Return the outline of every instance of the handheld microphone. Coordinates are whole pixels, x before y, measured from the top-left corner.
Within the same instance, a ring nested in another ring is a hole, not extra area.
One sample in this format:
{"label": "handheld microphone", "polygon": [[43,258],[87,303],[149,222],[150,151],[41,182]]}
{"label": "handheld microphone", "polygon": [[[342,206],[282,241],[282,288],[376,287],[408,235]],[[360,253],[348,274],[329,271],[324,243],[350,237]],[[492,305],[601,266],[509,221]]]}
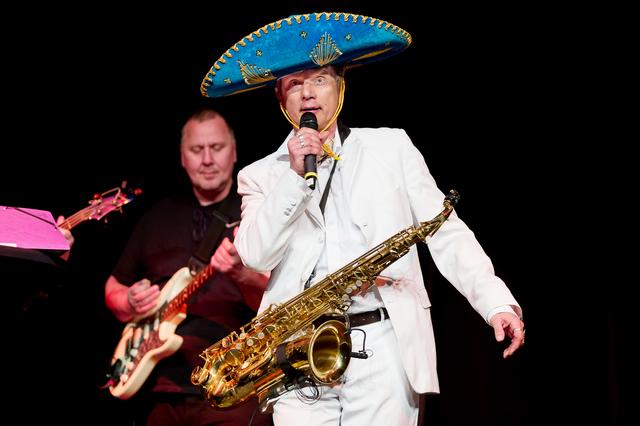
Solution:
{"label": "handheld microphone", "polygon": [[[309,188],[313,190],[315,188],[317,177],[316,155],[312,154],[307,154],[304,159],[304,178],[306,181]],[[318,129],[318,125],[316,116],[311,112],[308,111],[302,114],[299,127],[302,128],[304,127],[309,128],[316,130]]]}

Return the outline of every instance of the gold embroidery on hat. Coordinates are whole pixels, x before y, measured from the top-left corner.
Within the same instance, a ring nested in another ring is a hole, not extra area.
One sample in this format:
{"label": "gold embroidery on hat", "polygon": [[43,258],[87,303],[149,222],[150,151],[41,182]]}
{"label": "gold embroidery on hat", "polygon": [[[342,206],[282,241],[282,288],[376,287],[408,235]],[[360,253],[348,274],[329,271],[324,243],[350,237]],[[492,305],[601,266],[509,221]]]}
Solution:
{"label": "gold embroidery on hat", "polygon": [[275,79],[276,78],[269,69],[262,68],[252,64],[247,64],[239,60],[238,64],[240,68],[240,72],[246,84],[249,85],[264,83]]}
{"label": "gold embroidery on hat", "polygon": [[376,51],[364,54],[352,60],[352,61],[356,61],[364,59],[373,57],[379,55],[388,51],[392,49],[390,46],[389,48],[383,49]]}
{"label": "gold embroidery on hat", "polygon": [[202,83],[200,89],[200,91],[203,96],[207,96],[207,91],[209,87],[213,86],[213,84],[212,77],[216,76],[214,75],[216,74],[208,73]]}
{"label": "gold embroidery on hat", "polygon": [[229,93],[224,96],[227,96],[237,94],[239,93],[251,91],[265,86],[265,84],[261,84],[263,85],[260,85],[252,87],[240,89]]}
{"label": "gold embroidery on hat", "polygon": [[309,55],[309,56],[314,63],[319,66],[324,66],[333,62],[342,54],[329,34],[325,32]]}

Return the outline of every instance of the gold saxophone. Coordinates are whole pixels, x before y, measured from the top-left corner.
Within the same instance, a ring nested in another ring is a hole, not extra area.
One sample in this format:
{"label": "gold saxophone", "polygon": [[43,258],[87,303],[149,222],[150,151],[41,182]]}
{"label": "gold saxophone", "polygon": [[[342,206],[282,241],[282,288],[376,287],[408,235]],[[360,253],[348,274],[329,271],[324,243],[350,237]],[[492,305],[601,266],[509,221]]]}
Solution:
{"label": "gold saxophone", "polygon": [[320,384],[330,384],[339,379],[347,368],[351,355],[351,344],[348,317],[345,313],[351,304],[351,297],[366,291],[378,275],[391,264],[406,254],[413,245],[433,235],[450,215],[460,196],[454,189],[445,198],[443,211],[431,220],[403,230],[283,304],[270,306],[247,324],[206,349],[199,356],[205,360],[204,366],[195,368],[191,376],[192,384],[203,387],[203,394],[211,406],[223,408],[234,406],[257,395],[261,412],[267,412],[275,400],[283,394],[310,380]]}

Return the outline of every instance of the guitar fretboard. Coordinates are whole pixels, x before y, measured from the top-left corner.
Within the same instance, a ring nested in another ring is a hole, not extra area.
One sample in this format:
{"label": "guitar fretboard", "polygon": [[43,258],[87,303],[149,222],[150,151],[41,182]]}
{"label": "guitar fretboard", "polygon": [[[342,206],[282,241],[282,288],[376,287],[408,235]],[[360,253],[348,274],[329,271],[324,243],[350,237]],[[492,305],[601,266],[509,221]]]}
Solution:
{"label": "guitar fretboard", "polygon": [[83,221],[91,219],[96,209],[96,206],[89,206],[77,212],[62,222],[58,227],[63,228],[70,230],[77,225]]}
{"label": "guitar fretboard", "polygon": [[211,278],[214,272],[214,267],[209,263],[205,268],[196,275],[185,288],[176,295],[169,303],[161,315],[163,321],[171,317],[184,305],[191,295],[195,293],[203,284]]}

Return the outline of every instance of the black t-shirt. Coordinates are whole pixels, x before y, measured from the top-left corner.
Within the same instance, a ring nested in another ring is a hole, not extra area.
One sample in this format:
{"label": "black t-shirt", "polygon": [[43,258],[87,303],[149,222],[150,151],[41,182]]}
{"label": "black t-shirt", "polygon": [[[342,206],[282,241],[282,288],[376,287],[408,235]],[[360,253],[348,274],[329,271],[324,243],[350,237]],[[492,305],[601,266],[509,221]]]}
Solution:
{"label": "black t-shirt", "polygon": [[[190,257],[195,253],[206,234],[207,225],[220,219],[213,213],[220,208],[220,203],[204,207],[200,206],[194,196],[190,194],[172,197],[161,201],[145,214],[135,228],[112,274],[123,284],[130,285],[146,277],[153,283],[163,286],[177,270],[187,266]],[[200,395],[201,391],[190,383],[191,372],[195,366],[202,366],[204,362],[199,356],[202,351],[252,319],[257,314],[245,304],[241,292],[234,283],[223,274],[215,275],[189,299],[186,319],[177,326],[176,333],[185,338],[178,352],[160,361],[144,385],[157,392],[180,392]],[[227,197],[231,197],[227,213],[231,222],[239,220],[241,199],[233,189]],[[233,227],[224,227],[223,237],[233,238]]]}

